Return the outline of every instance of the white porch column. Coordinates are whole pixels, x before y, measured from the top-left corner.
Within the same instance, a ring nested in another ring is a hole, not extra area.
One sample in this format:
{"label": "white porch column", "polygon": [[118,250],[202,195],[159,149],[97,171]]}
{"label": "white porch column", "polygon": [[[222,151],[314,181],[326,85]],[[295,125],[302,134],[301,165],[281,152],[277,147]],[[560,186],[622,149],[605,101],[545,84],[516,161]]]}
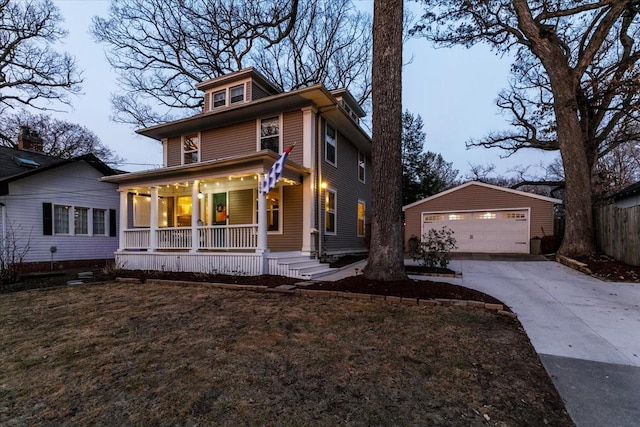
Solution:
{"label": "white porch column", "polygon": [[157,248],[157,241],[158,219],[158,188],[154,186],[150,188],[150,226],[149,243],[149,247],[148,251],[154,252]]}
{"label": "white porch column", "polygon": [[262,274],[268,274],[268,255],[269,251],[267,243],[268,234],[267,233],[267,217],[266,194],[263,193],[262,188],[264,182],[265,184],[267,175],[265,174],[260,176],[258,187],[258,232],[256,253],[261,254],[262,256]]}
{"label": "white porch column", "polygon": [[200,218],[200,211],[199,186],[199,180],[194,180],[191,193],[192,199],[191,224],[191,233],[192,237],[191,242],[191,252],[197,252],[199,248],[199,239],[198,222]]}
{"label": "white porch column", "polygon": [[315,235],[312,231],[315,221],[314,196],[315,169],[314,164],[314,156],[316,152],[316,116],[317,110],[313,107],[302,108],[303,116],[303,142],[302,146],[303,152],[303,166],[312,170],[312,174],[303,180],[303,203],[302,228],[303,232],[302,237],[302,253],[310,255],[315,248]]}
{"label": "white porch column", "polygon": [[120,196],[119,211],[119,246],[118,251],[124,251],[126,248],[126,238],[125,231],[128,227],[128,191],[123,189],[119,189]]}

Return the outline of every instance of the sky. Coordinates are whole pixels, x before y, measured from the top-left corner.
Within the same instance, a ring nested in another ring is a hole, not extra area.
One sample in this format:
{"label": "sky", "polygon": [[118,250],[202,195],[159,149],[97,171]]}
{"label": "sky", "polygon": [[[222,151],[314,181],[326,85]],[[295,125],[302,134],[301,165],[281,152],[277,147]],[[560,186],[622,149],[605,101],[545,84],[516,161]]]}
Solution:
{"label": "sky", "polygon": [[[459,178],[465,178],[470,172],[471,165],[495,165],[496,174],[507,175],[516,167],[551,162],[553,155],[531,150],[523,151],[505,159],[503,150],[478,148],[466,149],[465,142],[472,138],[481,138],[490,132],[506,128],[508,117],[501,116],[495,102],[498,92],[507,86],[510,63],[509,58],[500,58],[483,46],[471,48],[433,49],[425,39],[411,39],[404,46],[403,91],[403,109],[422,117],[426,134],[425,149],[438,153],[460,171]],[[85,126],[97,135],[104,144],[126,160],[126,164],[117,166],[122,170],[135,171],[159,167],[162,163],[162,150],[159,142],[136,134],[132,126],[111,121],[111,94],[118,92],[117,75],[107,62],[104,54],[106,46],[95,43],[89,32],[92,17],[97,15],[107,17],[109,0],[53,0],[66,21],[61,25],[70,33],[60,47],[75,56],[84,78],[82,94],[72,100],[73,107],[66,112],[52,114],[57,118]],[[373,0],[356,0],[357,7],[372,11]],[[530,170],[541,173],[540,168]]]}

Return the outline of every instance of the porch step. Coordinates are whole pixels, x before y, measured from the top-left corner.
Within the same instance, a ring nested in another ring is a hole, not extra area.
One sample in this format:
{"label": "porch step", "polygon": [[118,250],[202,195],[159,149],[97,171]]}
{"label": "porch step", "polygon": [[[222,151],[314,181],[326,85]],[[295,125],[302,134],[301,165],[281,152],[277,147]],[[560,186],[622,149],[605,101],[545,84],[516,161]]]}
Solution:
{"label": "porch step", "polygon": [[327,264],[323,264],[315,259],[310,259],[308,255],[301,255],[300,253],[288,252],[282,253],[269,254],[269,259],[276,262],[278,265],[277,270],[282,274],[291,277],[296,277],[308,280],[312,280],[335,271],[334,269],[330,269]]}

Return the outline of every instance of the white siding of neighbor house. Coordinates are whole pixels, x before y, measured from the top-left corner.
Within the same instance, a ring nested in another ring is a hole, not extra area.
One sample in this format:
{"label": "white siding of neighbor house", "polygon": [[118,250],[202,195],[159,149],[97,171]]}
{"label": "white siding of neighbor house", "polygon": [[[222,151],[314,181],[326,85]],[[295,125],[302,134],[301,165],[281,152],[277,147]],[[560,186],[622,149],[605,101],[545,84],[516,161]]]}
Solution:
{"label": "white siding of neighbor house", "polygon": [[85,162],[75,162],[9,183],[9,195],[0,196],[0,202],[5,204],[7,226],[13,227],[18,232],[20,248],[28,243],[29,249],[23,262],[41,262],[51,261],[50,247],[56,246],[57,250],[53,255],[53,261],[85,260],[113,258],[118,246],[118,237],[102,236],[60,236],[43,234],[43,203],[74,206],[107,210],[106,227],[109,228],[109,209],[119,210],[119,195],[117,185],[98,181],[102,174]]}

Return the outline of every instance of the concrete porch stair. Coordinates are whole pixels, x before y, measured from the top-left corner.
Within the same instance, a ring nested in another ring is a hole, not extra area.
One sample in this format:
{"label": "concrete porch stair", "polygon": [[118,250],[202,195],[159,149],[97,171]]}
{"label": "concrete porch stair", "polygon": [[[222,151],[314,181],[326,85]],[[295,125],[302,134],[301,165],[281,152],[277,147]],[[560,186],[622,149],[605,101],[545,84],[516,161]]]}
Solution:
{"label": "concrete porch stair", "polygon": [[310,258],[309,255],[304,255],[299,252],[274,252],[269,254],[268,258],[269,266],[269,274],[298,278],[305,280],[313,280],[332,273],[336,270],[329,268],[328,264],[319,263],[319,260]]}

